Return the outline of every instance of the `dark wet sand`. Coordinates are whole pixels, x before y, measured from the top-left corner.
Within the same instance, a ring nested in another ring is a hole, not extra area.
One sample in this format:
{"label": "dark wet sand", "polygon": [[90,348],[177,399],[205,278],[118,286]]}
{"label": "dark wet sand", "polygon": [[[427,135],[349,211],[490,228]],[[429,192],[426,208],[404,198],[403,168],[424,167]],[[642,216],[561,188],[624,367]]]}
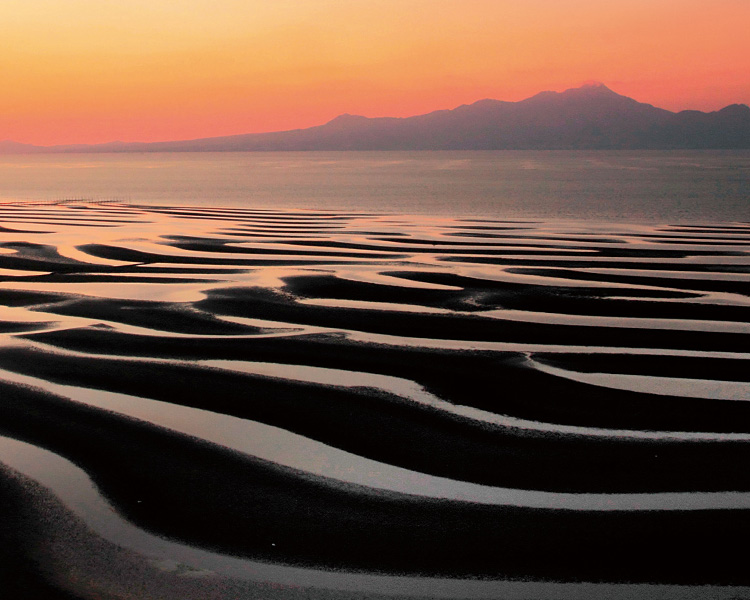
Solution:
{"label": "dark wet sand", "polygon": [[[502,582],[570,583],[582,587],[528,588],[526,597],[597,597],[587,583],[617,584],[603,594],[614,597],[687,597],[704,585],[725,586],[717,597],[744,597],[750,578],[743,552],[736,549],[750,535],[750,324],[750,224],[720,224],[689,228],[570,223],[504,224],[334,213],[229,211],[116,205],[100,207],[5,205],[0,214],[0,435],[54,453],[85,473],[115,514],[141,530],[183,545],[252,562],[391,577],[393,591],[334,589],[312,583],[303,589],[277,581],[249,582],[217,572],[188,580],[177,572],[155,572],[147,549],[104,538],[65,505],[63,490],[42,483],[0,444],[0,585],[12,595],[45,598],[226,598],[319,598],[431,597],[428,592],[400,589],[398,576],[451,579],[456,590],[444,597],[475,597],[474,579],[499,586],[487,598],[516,593]],[[207,413],[237,418],[232,423],[271,426],[309,440],[325,456],[328,448],[347,451],[346,471],[390,464],[426,486],[412,494],[307,470],[292,445],[281,463],[221,443],[221,431],[202,436],[200,418]],[[430,491],[433,476],[470,495],[474,485],[559,495],[547,508],[519,501],[461,500]],[[705,500],[700,509],[682,509],[667,496],[654,510],[651,499],[672,492]],[[153,400],[153,410],[132,417],[116,407],[128,398]],[[608,509],[565,504],[566,494],[610,500]],[[184,406],[195,423],[190,435],[170,425]],[[734,509],[720,503],[724,493],[736,493]],[[642,493],[646,509],[623,497]]]}

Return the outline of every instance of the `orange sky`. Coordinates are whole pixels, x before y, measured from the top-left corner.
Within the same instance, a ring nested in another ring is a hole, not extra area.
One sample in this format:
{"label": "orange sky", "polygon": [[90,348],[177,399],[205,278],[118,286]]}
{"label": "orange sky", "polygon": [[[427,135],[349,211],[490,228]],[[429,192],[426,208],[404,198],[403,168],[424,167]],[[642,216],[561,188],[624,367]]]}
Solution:
{"label": "orange sky", "polygon": [[664,108],[714,110],[735,102],[750,103],[750,0],[141,0],[3,0],[0,6],[0,138],[38,144],[179,139],[296,128],[320,124],[343,112],[376,116],[407,116],[487,98],[519,100],[546,89],[562,90],[592,79],[602,81],[615,91]]}

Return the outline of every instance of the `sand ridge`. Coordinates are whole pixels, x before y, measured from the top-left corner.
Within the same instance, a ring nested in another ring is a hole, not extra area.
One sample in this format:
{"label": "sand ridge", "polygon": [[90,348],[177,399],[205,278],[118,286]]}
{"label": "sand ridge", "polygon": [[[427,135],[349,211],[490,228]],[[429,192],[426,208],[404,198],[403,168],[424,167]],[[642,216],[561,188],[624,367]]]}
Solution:
{"label": "sand ridge", "polygon": [[[47,520],[29,513],[39,532],[26,538],[6,519],[4,539],[20,539],[21,559],[38,583],[81,598],[105,592],[118,599],[124,591],[92,567],[88,588],[60,569],[60,556],[40,553],[39,541],[87,514],[65,503],[65,479],[45,476],[43,462],[61,460],[91,481],[91,498],[135,529],[199,551],[287,569],[304,569],[309,597],[374,598],[375,589],[320,581],[314,573],[377,574],[384,597],[436,597],[430,580],[441,580],[448,597],[581,597],[602,592],[583,582],[606,582],[608,597],[683,597],[708,585],[717,598],[745,592],[747,573],[731,545],[750,531],[748,459],[750,224],[705,223],[694,227],[570,221],[522,223],[379,214],[69,203],[64,205],[0,205],[0,434],[19,456],[36,452],[43,471],[35,474],[7,455],[6,497],[46,498],[58,507]],[[154,572],[141,568],[148,543],[122,559],[161,592]],[[308,597],[268,579],[267,597]],[[241,597],[255,597],[258,587],[230,587]],[[540,584],[525,591],[510,584],[518,579]],[[105,542],[92,537],[77,556]],[[65,552],[64,537],[50,546]]]}

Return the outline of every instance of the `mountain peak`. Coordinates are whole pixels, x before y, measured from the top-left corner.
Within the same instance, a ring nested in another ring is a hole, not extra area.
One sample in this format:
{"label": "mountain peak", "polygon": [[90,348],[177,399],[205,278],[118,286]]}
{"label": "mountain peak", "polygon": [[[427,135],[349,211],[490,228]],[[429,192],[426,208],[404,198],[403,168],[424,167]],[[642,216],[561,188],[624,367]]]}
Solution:
{"label": "mountain peak", "polygon": [[331,120],[326,123],[327,125],[334,124],[349,124],[355,122],[360,122],[368,119],[367,117],[360,115],[354,115],[349,113],[345,113],[337,116]]}
{"label": "mountain peak", "polygon": [[729,105],[718,111],[718,113],[726,114],[747,116],[750,115],[750,107],[747,105],[738,103]]}
{"label": "mountain peak", "polygon": [[526,102],[530,101],[533,103],[565,100],[598,99],[622,99],[626,97],[616,93],[602,83],[597,81],[588,81],[578,87],[567,89],[561,92],[551,91],[543,91],[521,102]]}
{"label": "mountain peak", "polygon": [[618,96],[620,95],[613,91],[601,82],[592,80],[585,82],[577,88],[571,88],[560,93],[564,95],[570,95],[596,97],[611,96]]}
{"label": "mountain peak", "polygon": [[615,92],[599,81],[588,81],[577,87],[561,91],[547,91],[517,102],[486,99],[450,110],[441,110],[411,117],[369,117],[344,113],[321,125],[304,129],[148,144],[109,144],[45,147],[26,146],[0,140],[0,153],[65,152],[174,151],[365,150],[472,150],[529,149],[750,148],[750,107],[736,103],[716,112],[683,111],[676,113],[640,102]]}
{"label": "mountain peak", "polygon": [[603,82],[596,80],[587,80],[579,85],[579,89],[583,89],[587,88],[594,89],[599,89],[603,88],[603,89],[611,91]]}

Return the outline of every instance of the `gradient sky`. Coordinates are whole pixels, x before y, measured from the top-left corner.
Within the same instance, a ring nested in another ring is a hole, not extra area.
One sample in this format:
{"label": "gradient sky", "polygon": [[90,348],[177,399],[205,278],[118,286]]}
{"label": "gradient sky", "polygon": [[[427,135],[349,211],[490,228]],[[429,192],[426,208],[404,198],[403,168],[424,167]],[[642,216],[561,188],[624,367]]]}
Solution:
{"label": "gradient sky", "polygon": [[0,139],[39,144],[180,139],[297,128],[320,124],[344,112],[374,116],[408,116],[488,98],[517,101],[543,90],[564,90],[590,80],[600,80],[617,92],[671,110],[715,110],[734,102],[750,103],[750,0],[106,0],[2,0],[0,7]]}

